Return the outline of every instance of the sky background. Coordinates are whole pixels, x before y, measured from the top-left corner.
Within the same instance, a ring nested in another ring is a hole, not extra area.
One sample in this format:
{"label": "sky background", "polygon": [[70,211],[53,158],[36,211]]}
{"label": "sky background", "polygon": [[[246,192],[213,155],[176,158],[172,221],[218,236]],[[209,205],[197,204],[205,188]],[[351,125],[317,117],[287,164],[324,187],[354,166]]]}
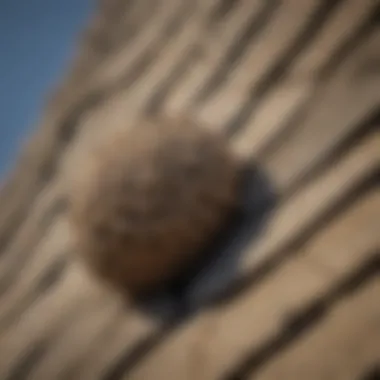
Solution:
{"label": "sky background", "polygon": [[33,128],[35,128],[44,105],[45,98],[59,81],[71,59],[74,52],[76,38],[83,29],[94,8],[95,0],[0,0],[0,177],[4,176],[11,167],[26,133],[30,134]]}

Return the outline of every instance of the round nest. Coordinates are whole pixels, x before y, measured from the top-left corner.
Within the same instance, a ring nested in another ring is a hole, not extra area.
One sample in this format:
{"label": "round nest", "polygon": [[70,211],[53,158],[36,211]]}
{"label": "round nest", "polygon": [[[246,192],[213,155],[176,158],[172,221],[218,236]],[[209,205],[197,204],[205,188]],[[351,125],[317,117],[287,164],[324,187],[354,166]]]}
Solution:
{"label": "round nest", "polygon": [[98,146],[96,151],[83,166],[86,170],[80,171],[80,162],[70,195],[70,216],[77,245],[77,250],[92,270],[111,285],[132,295],[148,293],[171,279],[198,256],[203,246],[223,225],[237,204],[239,163],[228,147],[228,142],[223,136],[204,129],[188,119],[161,119],[155,122],[151,121],[111,135]]}

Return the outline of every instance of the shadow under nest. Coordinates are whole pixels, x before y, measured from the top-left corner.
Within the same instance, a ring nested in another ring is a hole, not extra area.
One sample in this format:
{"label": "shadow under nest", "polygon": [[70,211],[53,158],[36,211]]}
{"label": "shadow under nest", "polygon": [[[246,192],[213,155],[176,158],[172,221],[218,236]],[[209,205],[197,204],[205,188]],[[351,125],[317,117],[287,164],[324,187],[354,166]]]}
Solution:
{"label": "shadow under nest", "polygon": [[235,211],[224,225],[202,248],[202,252],[195,257],[199,258],[173,279],[164,284],[157,290],[141,298],[134,299],[134,306],[155,318],[166,320],[172,318],[185,317],[212,303],[222,301],[219,296],[228,292],[229,286],[238,275],[239,261],[244,252],[245,248],[263,229],[269,214],[275,204],[275,197],[265,176],[255,165],[246,165],[241,172],[239,202]]}

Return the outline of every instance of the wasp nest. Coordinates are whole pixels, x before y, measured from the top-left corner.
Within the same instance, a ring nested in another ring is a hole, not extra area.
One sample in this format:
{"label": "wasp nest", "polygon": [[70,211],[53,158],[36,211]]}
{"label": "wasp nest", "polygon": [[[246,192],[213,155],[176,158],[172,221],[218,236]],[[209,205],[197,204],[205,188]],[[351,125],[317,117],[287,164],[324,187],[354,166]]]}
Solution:
{"label": "wasp nest", "polygon": [[80,163],[70,196],[70,217],[79,252],[92,270],[111,285],[132,295],[142,295],[156,289],[174,277],[197,257],[206,241],[221,228],[237,203],[239,163],[232,153],[224,136],[205,130],[190,120],[178,119],[162,119],[112,134],[100,144],[97,151],[85,165],[87,170],[80,172]]}

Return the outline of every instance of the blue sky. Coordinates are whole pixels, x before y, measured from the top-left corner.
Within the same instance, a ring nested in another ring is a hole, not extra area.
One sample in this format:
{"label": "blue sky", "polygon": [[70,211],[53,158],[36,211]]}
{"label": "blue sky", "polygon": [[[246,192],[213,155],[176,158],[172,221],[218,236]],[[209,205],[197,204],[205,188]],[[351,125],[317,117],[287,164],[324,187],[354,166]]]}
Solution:
{"label": "blue sky", "polygon": [[1,178],[12,165],[12,163],[19,150],[20,144],[26,133],[30,134],[37,123],[44,104],[44,100],[51,90],[59,81],[73,54],[77,35],[81,32],[95,5],[95,0],[0,0],[0,170]]}

